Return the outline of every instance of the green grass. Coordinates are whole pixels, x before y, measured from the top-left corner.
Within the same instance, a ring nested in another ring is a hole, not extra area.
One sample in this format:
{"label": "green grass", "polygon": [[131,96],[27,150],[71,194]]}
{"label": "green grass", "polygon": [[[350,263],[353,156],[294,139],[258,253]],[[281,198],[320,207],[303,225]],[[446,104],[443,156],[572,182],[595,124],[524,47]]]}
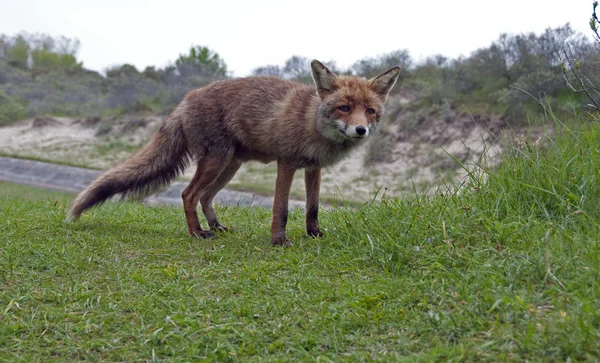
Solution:
{"label": "green grass", "polygon": [[319,215],[326,237],[316,240],[304,236],[302,211],[291,212],[287,231],[295,246],[289,249],[269,247],[270,212],[262,209],[218,208],[221,222],[236,229],[211,241],[188,238],[181,208],[145,208],[135,203],[109,203],[84,215],[78,223],[66,223],[63,199],[27,201],[15,196],[0,199],[0,341],[0,360],[45,361],[50,359],[103,361],[288,360],[409,360],[413,361],[592,360],[600,358],[600,189],[599,156],[600,127],[594,123],[569,127],[558,124],[555,134],[536,147],[533,140],[510,149],[504,163],[496,170],[484,170],[487,178],[478,178],[479,167],[466,167],[474,176],[458,189],[403,200],[391,199],[354,209],[327,209]]}
{"label": "green grass", "polygon": [[137,144],[128,143],[123,141],[116,138],[111,139],[109,138],[105,138],[102,143],[95,145],[92,153],[92,157],[97,158],[107,158],[107,156],[111,156],[118,153],[123,152],[127,154],[132,154],[138,150],[142,148],[143,145]]}
{"label": "green grass", "polygon": [[8,182],[0,181],[0,198],[8,198],[6,197],[19,198],[25,200],[43,200],[43,199],[60,201],[64,203],[73,199],[73,194],[68,192],[56,191],[48,190],[40,188],[22,185]]}

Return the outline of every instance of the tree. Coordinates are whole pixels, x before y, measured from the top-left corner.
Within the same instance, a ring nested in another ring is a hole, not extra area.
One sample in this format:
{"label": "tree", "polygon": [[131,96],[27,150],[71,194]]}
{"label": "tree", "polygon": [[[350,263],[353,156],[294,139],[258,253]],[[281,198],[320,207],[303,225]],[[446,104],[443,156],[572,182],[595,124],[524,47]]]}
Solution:
{"label": "tree", "polygon": [[29,55],[30,47],[28,43],[23,35],[18,35],[10,42],[6,50],[7,60],[10,65],[19,68],[27,68],[28,66]]}
{"label": "tree", "polygon": [[355,62],[351,67],[354,74],[360,76],[371,78],[393,67],[398,66],[403,70],[402,74],[406,74],[406,70],[410,68],[412,64],[412,60],[408,51],[406,50],[398,50],[378,56],[375,58],[368,58]]}
{"label": "tree", "polygon": [[311,77],[311,72],[310,59],[300,56],[295,55],[286,60],[283,70],[283,74],[284,78],[300,80]]}
{"label": "tree", "polygon": [[123,64],[123,65],[111,67],[106,70],[106,76],[110,78],[121,77],[126,77],[139,76],[139,72],[136,68],[135,66],[128,64]]}
{"label": "tree", "polygon": [[42,69],[59,68],[63,69],[74,68],[81,68],[83,64],[77,62],[76,54],[79,48],[79,41],[64,37],[52,37],[46,34],[40,33],[31,34],[23,32],[14,37],[0,36],[0,58],[6,59],[11,66],[23,69]]}
{"label": "tree", "polygon": [[177,68],[183,70],[190,70],[190,68],[202,71],[202,73],[209,73],[215,76],[223,77],[227,75],[227,66],[223,59],[220,58],[219,54],[211,50],[207,47],[201,46],[192,46],[187,55],[180,55],[175,63]]}
{"label": "tree", "polygon": [[63,37],[54,38],[45,34],[35,34],[29,36],[29,42],[32,48],[31,52],[32,68],[61,68],[65,69],[72,68],[82,68],[82,63],[77,63],[76,55],[79,49],[80,42],[76,39],[74,40],[69,38]]}
{"label": "tree", "polygon": [[281,68],[279,66],[275,65],[268,65],[256,68],[252,71],[252,75],[257,76],[274,76],[278,77],[283,78],[283,72]]}

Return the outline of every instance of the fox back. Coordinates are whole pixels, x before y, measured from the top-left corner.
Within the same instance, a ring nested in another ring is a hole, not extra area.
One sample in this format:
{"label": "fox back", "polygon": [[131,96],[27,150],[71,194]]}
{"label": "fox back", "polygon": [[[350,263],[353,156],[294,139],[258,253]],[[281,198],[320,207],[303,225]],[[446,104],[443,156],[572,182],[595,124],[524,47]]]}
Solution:
{"label": "fox back", "polygon": [[[299,167],[332,165],[376,131],[384,113],[384,104],[389,89],[393,84],[396,75],[391,75],[391,79],[374,81],[356,77],[337,77],[330,83],[323,75],[316,93],[314,87],[274,77],[252,77],[222,81],[191,92],[179,108],[184,110],[187,122],[183,126],[186,135],[198,145],[222,143],[234,147],[236,157],[242,160],[256,160],[267,162],[282,158],[293,162]],[[202,155],[203,150],[198,149],[192,153]]]}

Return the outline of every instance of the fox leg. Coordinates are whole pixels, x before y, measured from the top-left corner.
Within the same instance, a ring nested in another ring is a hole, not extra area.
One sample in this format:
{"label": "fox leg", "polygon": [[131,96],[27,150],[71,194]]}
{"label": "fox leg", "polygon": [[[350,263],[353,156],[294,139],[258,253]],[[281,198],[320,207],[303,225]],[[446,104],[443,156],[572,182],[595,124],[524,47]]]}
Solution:
{"label": "fox leg", "polygon": [[287,164],[280,160],[278,160],[278,167],[274,200],[273,205],[272,228],[272,244],[277,245],[292,246],[291,242],[286,237],[286,227],[288,215],[288,203],[290,190],[296,168],[293,165]]}
{"label": "fox leg", "polygon": [[185,189],[182,194],[185,214],[189,232],[192,236],[205,238],[209,238],[214,236],[213,232],[206,230],[202,230],[200,223],[198,219],[197,206],[199,200],[203,192],[216,180],[228,163],[228,160],[212,156],[207,156],[198,162],[196,172],[191,182]]}
{"label": "fox leg", "polygon": [[311,169],[305,169],[306,200],[306,230],[308,235],[314,237],[320,237],[324,234],[320,231],[318,219],[319,199],[320,186],[321,172],[321,168],[313,168]]}
{"label": "fox leg", "polygon": [[217,178],[204,192],[201,196],[200,199],[202,210],[207,220],[210,230],[227,231],[230,229],[221,225],[217,218],[213,204],[213,200],[216,194],[230,181],[241,166],[241,162],[233,158]]}

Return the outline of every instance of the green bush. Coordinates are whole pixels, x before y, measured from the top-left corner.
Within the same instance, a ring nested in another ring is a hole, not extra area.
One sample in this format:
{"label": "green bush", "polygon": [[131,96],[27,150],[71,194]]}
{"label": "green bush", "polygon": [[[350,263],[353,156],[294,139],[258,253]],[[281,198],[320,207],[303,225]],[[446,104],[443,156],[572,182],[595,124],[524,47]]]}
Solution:
{"label": "green bush", "polygon": [[31,52],[32,62],[32,68],[66,68],[79,67],[83,64],[77,62],[77,60],[75,56],[71,54],[62,54],[41,49],[35,49]]}
{"label": "green bush", "polygon": [[227,66],[224,60],[215,52],[207,47],[201,46],[192,46],[187,54],[181,54],[175,63],[177,67],[183,67],[188,68],[192,67],[204,74],[209,74],[214,77],[224,77],[227,73]]}
{"label": "green bush", "polygon": [[26,110],[25,106],[9,97],[7,94],[0,90],[0,125],[6,124],[22,119],[26,117]]}
{"label": "green bush", "polygon": [[30,50],[30,46],[26,40],[22,35],[20,35],[15,37],[5,51],[7,58],[9,64],[14,67],[19,68],[28,68],[28,59]]}

